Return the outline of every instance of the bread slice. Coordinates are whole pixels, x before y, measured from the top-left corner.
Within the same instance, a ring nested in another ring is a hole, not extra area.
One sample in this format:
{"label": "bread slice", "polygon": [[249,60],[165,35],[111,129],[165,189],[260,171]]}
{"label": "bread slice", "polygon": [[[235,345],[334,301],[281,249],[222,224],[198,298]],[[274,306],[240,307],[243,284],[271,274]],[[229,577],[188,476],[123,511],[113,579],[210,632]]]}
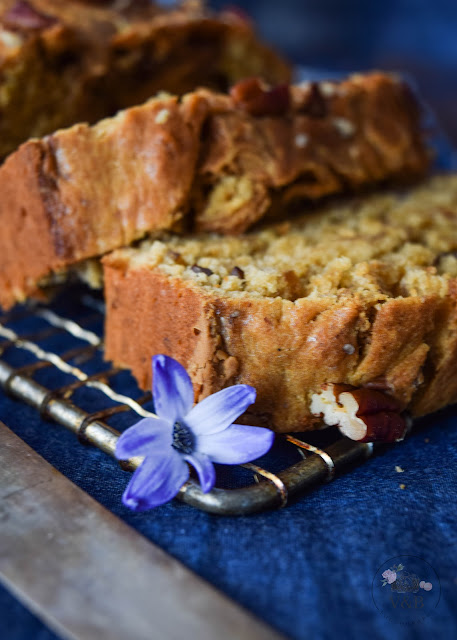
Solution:
{"label": "bread slice", "polygon": [[253,81],[237,85],[230,96],[200,89],[181,98],[164,95],[90,127],[83,123],[41,139],[29,141],[7,159],[0,171],[0,303],[5,307],[34,293],[50,279],[87,260],[138,240],[149,232],[185,226],[191,229],[239,234],[265,215],[281,217],[294,203],[344,191],[354,191],[390,180],[401,181],[421,177],[429,165],[429,155],[422,140],[418,110],[407,88],[394,77],[376,74],[352,77],[341,83],[326,83],[268,89]]}
{"label": "bread slice", "polygon": [[81,121],[95,122],[123,108],[141,103],[162,89],[181,95],[200,85],[224,90],[231,84],[249,75],[258,74],[275,83],[288,81],[290,76],[289,66],[270,49],[257,40],[250,24],[234,12],[213,13],[203,8],[201,2],[176,3],[175,8],[166,8],[149,0],[124,0],[120,2],[88,2],[73,0],[0,0],[0,159],[30,137],[38,137]]}
{"label": "bread slice", "polygon": [[407,194],[386,193],[323,208],[292,223],[283,223],[237,237],[223,237],[219,235],[159,238],[145,241],[137,248],[119,250],[103,258],[107,309],[106,320],[106,358],[131,369],[143,389],[151,383],[151,356],[160,352],[178,359],[188,370],[194,385],[196,401],[231,384],[248,383],[257,389],[257,400],[244,419],[284,432],[314,429],[323,423],[311,413],[310,404],[328,383],[380,389],[415,416],[427,414],[457,400],[457,174],[433,178]]}

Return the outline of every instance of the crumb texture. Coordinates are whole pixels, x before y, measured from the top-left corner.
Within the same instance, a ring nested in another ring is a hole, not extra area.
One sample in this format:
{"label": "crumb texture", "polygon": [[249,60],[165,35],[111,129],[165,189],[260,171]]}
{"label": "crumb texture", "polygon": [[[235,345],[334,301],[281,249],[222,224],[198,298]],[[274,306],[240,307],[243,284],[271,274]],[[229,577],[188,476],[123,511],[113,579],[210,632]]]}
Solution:
{"label": "crumb texture", "polygon": [[150,384],[150,357],[157,352],[177,357],[187,368],[195,385],[196,400],[233,382],[251,384],[257,388],[257,402],[244,418],[283,431],[315,428],[321,422],[309,412],[310,399],[326,382],[381,389],[417,416],[430,412],[457,400],[457,176],[438,176],[408,193],[387,193],[327,207],[301,218],[237,237],[213,236],[150,238],[135,249],[119,250],[104,258],[107,305],[106,343],[107,357],[131,368],[142,386]]}

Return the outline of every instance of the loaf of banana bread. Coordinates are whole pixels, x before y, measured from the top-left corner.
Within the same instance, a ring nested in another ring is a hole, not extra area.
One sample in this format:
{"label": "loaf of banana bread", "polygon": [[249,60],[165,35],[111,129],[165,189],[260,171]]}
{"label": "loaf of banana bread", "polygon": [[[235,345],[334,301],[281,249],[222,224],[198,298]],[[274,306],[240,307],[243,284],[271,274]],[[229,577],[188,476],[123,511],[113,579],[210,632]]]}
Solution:
{"label": "loaf of banana bread", "polygon": [[180,94],[201,86],[224,90],[239,79],[255,74],[261,75],[273,83],[286,82],[290,79],[289,66],[271,50],[257,40],[250,24],[237,13],[229,10],[217,15],[207,10],[198,1],[178,3],[172,9],[148,0],[126,0],[121,2],[70,0],[0,0],[0,159],[30,137],[38,137],[80,121],[95,122],[123,108],[142,103],[161,89]]}
{"label": "loaf of banana bread", "polygon": [[183,228],[239,234],[264,216],[282,217],[284,211],[291,212],[296,202],[311,201],[330,194],[361,189],[372,185],[421,177],[427,169],[430,157],[422,138],[419,111],[406,86],[396,78],[381,74],[351,77],[343,82],[269,88],[254,78],[237,84],[228,95],[200,89],[181,98],[165,95],[126,110],[91,127],[82,123],[39,140],[30,140],[8,158],[0,170],[0,303],[4,308],[37,292],[40,288],[83,261],[132,243],[154,230]]}
{"label": "loaf of banana bread", "polygon": [[148,239],[137,248],[121,249],[103,258],[106,296],[106,358],[131,369],[143,389],[151,383],[151,355],[162,353],[176,358],[187,368],[194,385],[196,401],[231,384],[245,383],[256,387],[257,399],[244,418],[249,423],[259,423],[280,431],[308,430],[322,426],[321,413],[328,424],[341,424],[339,413],[344,412],[348,432],[364,437],[359,428],[366,414],[371,429],[380,428],[386,441],[403,436],[404,421],[399,414],[406,409],[416,416],[426,414],[457,401],[457,175],[435,177],[407,193],[388,192],[322,208],[295,221],[275,224],[237,237],[224,237],[216,234]]}

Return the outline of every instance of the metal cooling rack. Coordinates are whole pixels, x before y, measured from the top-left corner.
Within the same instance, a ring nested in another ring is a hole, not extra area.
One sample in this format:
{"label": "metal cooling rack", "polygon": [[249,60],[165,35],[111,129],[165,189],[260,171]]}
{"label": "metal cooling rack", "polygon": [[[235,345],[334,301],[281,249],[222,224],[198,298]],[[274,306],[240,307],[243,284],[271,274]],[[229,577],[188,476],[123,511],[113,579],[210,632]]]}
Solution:
{"label": "metal cooling rack", "polygon": [[[119,432],[108,424],[108,420],[119,413],[131,412],[131,425],[138,420],[138,416],[145,417],[153,415],[143,407],[151,398],[150,392],[134,398],[115,391],[110,381],[121,371],[106,364],[102,371],[90,375],[80,367],[103,353],[103,342],[99,333],[84,328],[94,322],[100,326],[104,311],[102,302],[86,293],[80,295],[78,306],[78,321],[63,316],[48,308],[37,305],[24,307],[0,318],[0,385],[7,394],[36,408],[44,418],[57,422],[74,433],[82,443],[93,445],[113,457]],[[241,465],[249,474],[249,484],[243,487],[217,488],[206,494],[202,492],[198,483],[190,479],[181,489],[177,499],[202,510],[220,515],[242,515],[285,506],[290,498],[332,479],[336,473],[354,463],[362,461],[372,454],[373,445],[354,442],[342,437],[328,446],[312,444],[295,435],[281,435],[276,440],[288,450],[289,456],[281,454],[281,461],[286,460],[282,469],[274,472],[253,463]],[[90,413],[79,407],[74,397],[77,391],[84,388],[95,390],[99,396],[99,409]],[[75,348],[61,352],[46,350],[45,341],[60,334],[72,336],[79,343]],[[49,389],[35,379],[38,372],[50,366],[63,378],[71,382]],[[46,326],[39,331],[18,333],[10,327],[20,321],[38,319]],[[15,351],[28,352],[32,362],[24,366],[15,366],[3,358]],[[133,471],[142,459],[134,458],[126,463],[120,463],[123,469]],[[290,463],[291,458],[296,459],[299,451],[299,462]]]}

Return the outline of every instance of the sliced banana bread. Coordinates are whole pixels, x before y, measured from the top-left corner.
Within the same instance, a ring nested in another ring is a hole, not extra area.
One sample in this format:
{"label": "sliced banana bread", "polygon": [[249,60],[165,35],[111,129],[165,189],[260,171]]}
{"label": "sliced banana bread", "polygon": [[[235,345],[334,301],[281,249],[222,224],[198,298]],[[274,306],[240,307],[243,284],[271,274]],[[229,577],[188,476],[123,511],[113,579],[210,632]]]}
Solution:
{"label": "sliced banana bread", "polygon": [[352,77],[343,82],[269,88],[254,79],[236,85],[229,96],[201,89],[182,98],[164,95],[90,127],[82,123],[39,140],[30,140],[7,159],[0,171],[0,304],[6,307],[34,293],[52,277],[83,261],[128,244],[155,230],[176,228],[177,224],[191,229],[229,233],[241,233],[264,215],[281,217],[296,202],[345,191],[354,191],[390,180],[407,180],[424,175],[430,159],[421,135],[418,109],[407,88],[397,78],[379,74]]}
{"label": "sliced banana bread", "polygon": [[[117,364],[130,367],[142,387],[147,388],[151,380],[151,356],[160,352],[176,358],[186,367],[192,379],[197,401],[230,384],[247,383],[257,388],[257,400],[246,416],[247,422],[258,422],[279,431],[314,429],[322,424],[318,414],[336,397],[329,385],[346,385],[338,393],[356,388],[376,390],[371,400],[380,412],[377,396],[387,398],[381,417],[407,409],[414,415],[427,414],[457,400],[457,175],[437,177],[406,194],[386,193],[324,208],[299,219],[233,238],[214,235],[149,239],[136,248],[115,251],[103,259],[107,305],[106,328],[106,356]],[[390,439],[402,436],[396,431]],[[331,425],[332,415],[325,416]]]}
{"label": "sliced banana bread", "polygon": [[160,90],[181,94],[201,85],[223,90],[240,79],[253,74],[261,75],[271,82],[287,82],[290,77],[289,67],[277,55],[257,40],[250,24],[233,12],[213,13],[205,9],[200,2],[177,2],[174,8],[166,8],[149,0],[127,0],[119,2],[65,0],[0,0],[0,159],[28,138],[42,136],[61,127],[84,121],[94,122],[123,108],[143,102]]}

